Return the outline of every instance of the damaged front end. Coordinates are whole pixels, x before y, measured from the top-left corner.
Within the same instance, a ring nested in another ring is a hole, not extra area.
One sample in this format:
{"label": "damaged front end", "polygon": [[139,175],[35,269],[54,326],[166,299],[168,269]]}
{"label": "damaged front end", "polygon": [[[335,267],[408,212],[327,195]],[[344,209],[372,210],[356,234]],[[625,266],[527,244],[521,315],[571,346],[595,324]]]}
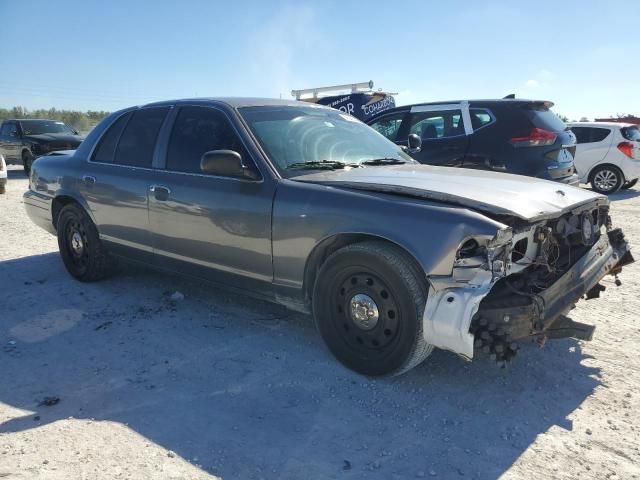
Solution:
{"label": "damaged front end", "polygon": [[501,229],[493,238],[469,238],[464,241],[457,252],[451,276],[441,277],[429,277],[430,289],[423,319],[425,339],[436,346],[453,351],[470,359],[479,349],[500,362],[510,360],[516,353],[519,341],[530,339],[543,343],[548,338],[573,337],[590,341],[595,327],[575,322],[565,316],[581,297],[597,298],[604,287],[598,283],[606,274],[617,275],[624,265],[634,262],[621,230],[612,228],[607,205],[585,205],[556,218],[514,228]]}

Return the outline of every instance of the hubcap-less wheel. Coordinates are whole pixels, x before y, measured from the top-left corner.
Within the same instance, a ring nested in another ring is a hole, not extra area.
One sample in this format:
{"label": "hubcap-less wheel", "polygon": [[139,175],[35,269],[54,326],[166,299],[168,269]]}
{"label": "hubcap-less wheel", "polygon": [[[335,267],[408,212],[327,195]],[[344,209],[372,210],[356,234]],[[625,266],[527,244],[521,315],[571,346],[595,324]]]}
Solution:
{"label": "hubcap-less wheel", "polygon": [[66,245],[70,259],[78,274],[81,275],[85,273],[89,259],[89,251],[86,247],[88,243],[87,235],[81,223],[76,220],[70,220],[67,224],[65,233]]}
{"label": "hubcap-less wheel", "polygon": [[372,240],[345,246],[331,254],[324,262],[318,273],[313,292],[312,305],[315,322],[327,346],[341,363],[364,375],[381,375],[398,374],[417,366],[434,348],[425,341],[422,318],[426,302],[427,286],[421,269],[410,256],[395,246],[379,241]]}
{"label": "hubcap-less wheel", "polygon": [[384,355],[384,349],[394,342],[397,337],[401,315],[396,301],[392,292],[385,282],[375,275],[360,269],[351,268],[344,271],[334,282],[334,289],[335,293],[333,301],[334,321],[336,328],[343,331],[345,342],[355,355]]}
{"label": "hubcap-less wheel", "polygon": [[593,180],[595,187],[599,190],[603,192],[609,192],[614,190],[617,186],[619,182],[619,178],[616,172],[608,169],[601,169],[594,175]]}

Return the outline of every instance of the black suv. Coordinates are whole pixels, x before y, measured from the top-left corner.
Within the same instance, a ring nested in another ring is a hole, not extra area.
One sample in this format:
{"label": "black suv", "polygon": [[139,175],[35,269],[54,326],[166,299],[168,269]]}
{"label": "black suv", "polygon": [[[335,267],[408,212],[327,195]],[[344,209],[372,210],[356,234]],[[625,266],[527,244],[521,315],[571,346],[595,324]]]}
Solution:
{"label": "black suv", "polygon": [[55,151],[76,149],[83,139],[76,130],[59,121],[44,119],[7,119],[0,125],[0,154],[4,155],[6,163],[22,163],[27,174],[30,172],[31,164],[35,158]]}
{"label": "black suv", "polygon": [[554,104],[550,102],[505,98],[506,99],[439,102],[412,105],[394,108],[372,118],[366,122],[383,135],[399,145],[414,147],[421,141],[420,149],[413,148],[410,152],[414,159],[426,164],[490,170],[530,176],[553,180],[577,186],[578,181],[573,162],[576,140],[574,134],[550,109]]}

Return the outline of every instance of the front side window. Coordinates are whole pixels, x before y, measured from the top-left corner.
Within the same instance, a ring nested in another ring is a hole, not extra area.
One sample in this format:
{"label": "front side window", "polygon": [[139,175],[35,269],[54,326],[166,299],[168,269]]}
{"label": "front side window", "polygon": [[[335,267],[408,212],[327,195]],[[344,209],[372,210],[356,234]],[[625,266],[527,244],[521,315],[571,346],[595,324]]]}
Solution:
{"label": "front side window", "polygon": [[232,150],[240,153],[245,165],[249,166],[251,162],[243,145],[225,115],[219,110],[207,107],[191,106],[181,108],[174,124],[170,138],[168,147],[166,169],[174,171],[192,173],[201,173],[201,159],[204,153],[215,150]]}
{"label": "front side window", "polygon": [[403,111],[403,113],[388,115],[369,125],[373,128],[378,132],[393,142],[397,139],[397,135],[403,120],[406,114]]}
{"label": "front side window", "polygon": [[122,165],[142,167],[151,167],[153,159],[153,154],[158,134],[164,120],[169,110],[169,107],[156,107],[152,108],[145,108],[135,111],[126,126],[121,136],[116,149],[114,163]]}
{"label": "front side window", "polygon": [[330,162],[338,162],[347,166],[358,166],[366,161],[381,160],[403,163],[416,163],[395,144],[355,118],[336,110],[318,107],[281,106],[241,107],[240,112],[268,156],[284,176],[292,176],[294,170],[311,167],[313,161],[322,166]]}
{"label": "front side window", "polygon": [[423,141],[459,136],[465,134],[464,127],[461,114],[461,110],[448,110],[446,111],[434,111],[413,113],[411,121],[411,125],[409,133],[419,135]]}
{"label": "front side window", "polygon": [[15,127],[13,123],[9,122],[4,122],[0,131],[0,135],[5,136],[10,136],[12,132],[16,131],[15,130]]}

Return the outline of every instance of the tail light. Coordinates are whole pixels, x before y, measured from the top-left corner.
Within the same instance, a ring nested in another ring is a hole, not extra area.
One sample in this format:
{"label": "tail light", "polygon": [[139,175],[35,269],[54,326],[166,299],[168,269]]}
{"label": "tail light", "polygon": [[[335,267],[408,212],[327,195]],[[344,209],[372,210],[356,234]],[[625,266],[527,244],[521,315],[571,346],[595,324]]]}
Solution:
{"label": "tail light", "polygon": [[620,142],[617,147],[623,154],[632,159],[634,159],[634,145],[630,142]]}
{"label": "tail light", "polygon": [[529,147],[546,146],[554,144],[558,136],[553,132],[538,128],[533,128],[527,137],[514,137],[510,139],[510,143],[515,147]]}

